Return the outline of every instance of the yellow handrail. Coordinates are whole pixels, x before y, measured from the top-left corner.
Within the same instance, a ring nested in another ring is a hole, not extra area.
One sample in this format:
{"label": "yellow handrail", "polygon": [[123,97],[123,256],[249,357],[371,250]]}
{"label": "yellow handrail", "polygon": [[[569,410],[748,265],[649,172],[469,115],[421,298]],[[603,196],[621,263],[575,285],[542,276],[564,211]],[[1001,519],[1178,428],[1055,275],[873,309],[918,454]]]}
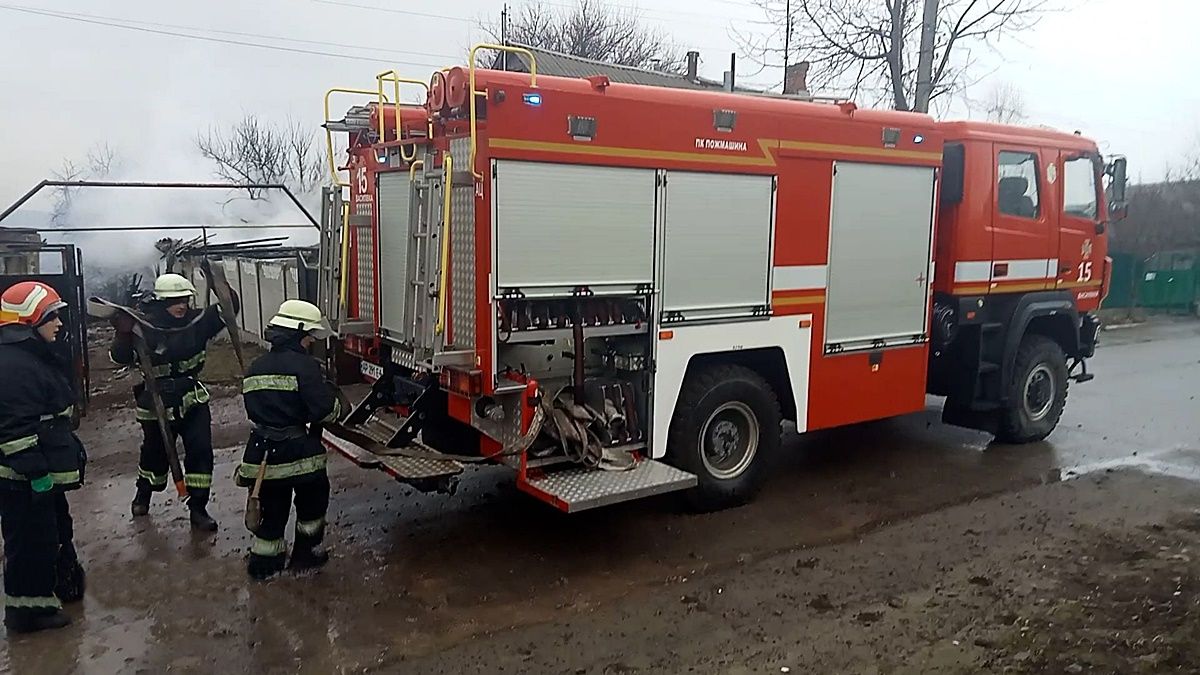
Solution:
{"label": "yellow handrail", "polygon": [[476,96],[487,92],[476,92],[476,54],[481,49],[487,49],[524,55],[528,57],[530,69],[530,86],[535,89],[537,73],[536,58],[532,52],[527,49],[510,46],[482,43],[472,47],[469,54],[469,91],[470,153],[470,169],[475,179],[482,179],[482,173],[476,169],[477,149],[477,113]]}
{"label": "yellow handrail", "polygon": [[333,150],[333,140],[332,133],[327,126],[330,121],[330,99],[332,94],[337,93],[357,94],[373,96],[379,96],[381,92],[362,89],[342,88],[332,88],[326,92],[324,99],[324,114],[327,148],[327,155],[329,167],[335,185],[341,187],[349,187],[350,183],[341,181],[339,177]]}
{"label": "yellow handrail", "polygon": [[424,167],[424,160],[416,160],[411,163],[409,168],[410,178],[410,183],[415,181],[415,174],[417,169]]}
{"label": "yellow handrail", "polygon": [[437,307],[438,314],[435,326],[435,334],[443,334],[445,328],[446,308],[446,298],[448,282],[451,205],[451,200],[453,184],[453,157],[448,153],[444,156],[443,198],[443,214],[441,250],[441,261],[439,275],[439,285]]}
{"label": "yellow handrail", "polygon": [[[386,104],[386,97],[384,91],[384,82],[391,82],[394,86],[396,140],[402,140],[402,124],[400,96],[400,87],[401,83],[420,85],[425,91],[428,100],[429,86],[425,81],[401,77],[395,70],[389,70],[377,75],[377,92],[379,99],[380,110],[379,121],[379,132],[380,142],[386,142],[384,118],[382,112],[382,106]],[[405,154],[405,145],[400,145],[401,160],[408,162],[414,161],[418,153],[414,144],[411,150],[411,156]],[[432,138],[432,122],[429,120],[429,137]]]}

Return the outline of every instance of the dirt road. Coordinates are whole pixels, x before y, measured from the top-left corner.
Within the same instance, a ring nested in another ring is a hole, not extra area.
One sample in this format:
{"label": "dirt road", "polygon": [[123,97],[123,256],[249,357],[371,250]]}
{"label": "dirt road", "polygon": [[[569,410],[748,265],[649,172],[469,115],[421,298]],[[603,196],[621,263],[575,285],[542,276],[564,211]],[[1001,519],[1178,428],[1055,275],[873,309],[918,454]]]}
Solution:
{"label": "dirt road", "polygon": [[[1179,644],[1178,636],[1198,634],[1182,611],[1193,603],[1194,556],[1200,521],[1191,511],[1200,471],[1200,421],[1193,396],[1200,378],[1200,325],[1182,322],[1112,332],[1093,363],[1098,380],[1073,388],[1063,424],[1047,443],[1023,447],[988,446],[988,436],[940,425],[935,405],[923,414],[791,439],[777,475],[753,506],[702,516],[681,513],[668,498],[564,517],[512,490],[505,469],[479,471],[464,481],[456,498],[413,494],[384,476],[332,459],[331,565],[316,575],[251,584],[242,568],[249,537],[240,524],[244,494],[230,480],[247,428],[228,368],[210,373],[218,460],[213,509],[223,528],[214,538],[192,535],[180,503],[156,498],[150,518],[135,522],[127,515],[139,434],[123,401],[130,382],[97,372],[101,392],[82,432],[91,456],[88,487],[71,498],[91,588],[70,630],[0,642],[0,667],[22,672],[213,671],[326,672],[783,672],[1037,672],[1075,667],[1125,672],[1200,669],[1200,655]],[[1118,644],[1112,663],[1088,660]]]}

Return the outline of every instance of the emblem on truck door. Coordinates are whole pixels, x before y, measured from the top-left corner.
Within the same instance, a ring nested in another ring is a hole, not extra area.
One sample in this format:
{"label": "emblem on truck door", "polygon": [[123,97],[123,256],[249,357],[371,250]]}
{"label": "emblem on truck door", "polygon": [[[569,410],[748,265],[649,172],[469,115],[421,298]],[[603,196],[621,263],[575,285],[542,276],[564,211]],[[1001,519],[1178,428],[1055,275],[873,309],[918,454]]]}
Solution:
{"label": "emblem on truck door", "polygon": [[1085,259],[1090,258],[1093,248],[1091,239],[1085,239],[1081,246],[1081,256]]}

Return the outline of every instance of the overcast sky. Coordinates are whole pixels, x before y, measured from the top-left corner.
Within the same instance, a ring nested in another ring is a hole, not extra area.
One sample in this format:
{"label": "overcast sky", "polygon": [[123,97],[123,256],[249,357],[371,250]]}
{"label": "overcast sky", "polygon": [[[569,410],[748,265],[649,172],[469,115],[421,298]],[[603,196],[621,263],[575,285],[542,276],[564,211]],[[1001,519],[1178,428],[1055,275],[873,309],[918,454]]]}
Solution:
{"label": "overcast sky", "polygon": [[[390,67],[425,80],[433,68],[460,62],[463,49],[482,36],[477,21],[499,15],[500,0],[115,0],[103,3],[85,0],[0,0],[0,171],[0,207],[9,203],[69,157],[82,157],[93,143],[106,142],[125,158],[130,179],[207,179],[209,169],[194,157],[192,139],[197,130],[234,121],[247,112],[281,120],[289,115],[316,129],[321,121],[321,97],[329,86],[374,87],[374,74]],[[988,76],[973,94],[981,98],[989,83],[1006,79],[1022,89],[1032,121],[1097,138],[1105,151],[1126,153],[1134,176],[1152,180],[1200,134],[1200,75],[1196,75],[1195,32],[1200,23],[1200,2],[1186,0],[1080,0],[1072,11],[1047,17],[1037,28],[1002,44],[1002,60],[981,52],[979,74]],[[639,6],[645,21],[666,28],[681,47],[698,49],[703,56],[702,74],[718,79],[736,47],[729,25],[752,31],[761,15],[749,0],[614,0],[614,4]],[[298,51],[276,51],[220,42],[189,39],[163,33],[197,34],[212,40],[261,43]],[[5,7],[71,14],[94,23],[20,12]],[[768,83],[779,78],[770,71],[753,76],[755,82]],[[961,117],[970,113],[959,100],[950,112]],[[143,29],[134,31],[99,24],[123,23]],[[347,4],[409,12],[372,11]]]}

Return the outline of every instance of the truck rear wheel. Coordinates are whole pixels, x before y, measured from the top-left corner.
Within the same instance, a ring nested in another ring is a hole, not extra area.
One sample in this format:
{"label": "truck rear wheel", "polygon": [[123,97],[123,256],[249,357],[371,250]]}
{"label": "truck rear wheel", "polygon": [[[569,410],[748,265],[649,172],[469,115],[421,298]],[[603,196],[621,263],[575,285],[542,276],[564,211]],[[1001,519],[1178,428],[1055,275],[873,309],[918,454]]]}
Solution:
{"label": "truck rear wheel", "polygon": [[1027,443],[1043,440],[1055,429],[1064,410],[1067,396],[1068,374],[1065,355],[1061,347],[1051,339],[1040,335],[1031,335],[1024,338],[1018,350],[1008,393],[1008,407],[1003,411],[997,440],[1010,443]]}
{"label": "truck rear wheel", "polygon": [[680,394],[669,435],[668,462],[698,476],[698,485],[684,494],[691,508],[700,511],[711,511],[747,503],[756,494],[766,476],[766,469],[781,444],[781,415],[778,400],[770,385],[755,371],[740,366],[727,365],[707,368],[689,375]]}

